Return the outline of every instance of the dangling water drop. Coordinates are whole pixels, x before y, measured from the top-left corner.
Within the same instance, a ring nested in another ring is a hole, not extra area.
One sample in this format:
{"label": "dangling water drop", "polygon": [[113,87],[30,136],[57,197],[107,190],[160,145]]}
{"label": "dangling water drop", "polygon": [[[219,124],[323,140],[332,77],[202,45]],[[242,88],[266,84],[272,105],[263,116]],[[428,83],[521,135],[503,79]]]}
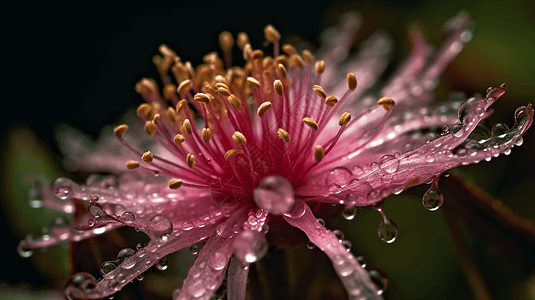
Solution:
{"label": "dangling water drop", "polygon": [[23,241],[20,241],[17,247],[17,251],[20,257],[27,258],[33,255],[33,249],[30,248],[26,245],[28,244],[25,240],[21,240]]}
{"label": "dangling water drop", "polygon": [[85,293],[94,288],[98,283],[94,276],[88,273],[84,272],[78,272],[80,273],[73,274],[67,284],[65,290],[65,295],[69,300],[74,299],[82,299]]}
{"label": "dangling water drop", "polygon": [[315,248],[315,245],[312,241],[308,241],[306,245],[309,250],[311,250]]}
{"label": "dangling water drop", "polygon": [[362,268],[366,268],[367,263],[365,257],[363,256],[357,256],[356,258],[357,262],[361,265]]}
{"label": "dangling water drop", "polygon": [[[320,226],[321,225],[323,228],[325,225],[325,221],[321,218],[317,218],[317,220]],[[319,226],[318,228],[320,228]]]}
{"label": "dangling water drop", "polygon": [[291,209],[295,202],[293,189],[290,182],[286,179],[280,176],[267,176],[261,180],[258,187],[253,192],[253,197],[256,204],[261,208],[272,214],[280,215],[281,214],[286,213]]}
{"label": "dangling water drop", "polygon": [[190,254],[191,253],[193,255],[198,255],[198,254],[200,250],[200,248],[198,244],[194,244],[189,247]]}
{"label": "dangling water drop", "polygon": [[350,251],[352,246],[351,242],[347,240],[343,240],[341,243],[346,249],[349,253]]}
{"label": "dangling water drop", "polygon": [[378,235],[384,242],[389,243],[393,243],[397,237],[398,231],[397,225],[387,216],[383,209],[383,202],[379,202],[372,206],[373,208],[381,214],[381,219],[378,230]]}
{"label": "dangling water drop", "polygon": [[161,259],[157,262],[156,266],[158,270],[162,270],[162,271],[167,269],[168,267],[168,261],[166,257],[165,257]]}
{"label": "dangling water drop", "polygon": [[267,239],[266,241],[265,235],[259,232],[251,230],[243,230],[234,237],[232,244],[232,248],[234,252],[235,257],[241,260],[242,262],[251,263],[255,262],[262,258],[267,252],[268,248]]}
{"label": "dangling water drop", "polygon": [[342,230],[336,229],[337,230],[333,230],[333,232],[338,239],[340,243],[341,242],[343,241],[345,236]]}
{"label": "dangling water drop", "polygon": [[135,278],[139,281],[142,281],[144,278],[144,273],[140,273],[142,274],[140,274]]}
{"label": "dangling water drop", "polygon": [[430,211],[435,211],[440,208],[443,203],[444,200],[442,192],[439,189],[437,180],[434,180],[431,185],[431,186],[425,193],[422,199],[422,203],[424,207]]}
{"label": "dangling water drop", "polygon": [[352,220],[355,218],[357,211],[357,207],[351,206],[346,206],[342,212],[342,216],[347,220]]}
{"label": "dangling water drop", "polygon": [[387,287],[388,283],[388,278],[387,274],[383,271],[379,269],[370,269],[368,273],[372,282],[376,285],[378,295],[382,295]]}
{"label": "dangling water drop", "polygon": [[168,237],[171,233],[173,229],[173,225],[172,223],[166,216],[162,215],[156,215],[150,219],[148,223],[148,227],[151,233],[156,236],[159,240],[163,241],[167,241]]}

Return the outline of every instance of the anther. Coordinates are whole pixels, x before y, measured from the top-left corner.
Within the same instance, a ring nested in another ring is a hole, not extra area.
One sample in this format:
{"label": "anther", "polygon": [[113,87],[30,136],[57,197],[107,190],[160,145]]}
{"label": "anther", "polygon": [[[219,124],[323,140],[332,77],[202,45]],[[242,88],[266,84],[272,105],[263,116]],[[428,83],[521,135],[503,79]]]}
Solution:
{"label": "anther", "polygon": [[281,46],[282,50],[282,51],[286,53],[288,56],[292,56],[292,55],[296,54],[296,49],[290,44],[285,44]]}
{"label": "anther", "polygon": [[156,123],[155,125],[154,121],[146,121],[144,128],[147,134],[149,134],[151,136],[155,134],[157,130]]}
{"label": "anther", "polygon": [[241,145],[246,144],[246,139],[244,135],[240,132],[239,131],[235,131],[233,135],[232,134],[232,138],[236,144]]}
{"label": "anther", "polygon": [[253,51],[252,50],[251,57],[254,60],[262,60],[262,59],[264,55],[262,50],[258,49],[257,49]]}
{"label": "anther", "polygon": [[165,115],[171,122],[175,123],[177,121],[178,117],[174,109],[170,106],[166,109],[165,114]]}
{"label": "anther", "polygon": [[202,137],[205,143],[208,143],[212,138],[212,133],[210,128],[203,128],[202,131]]}
{"label": "anther", "polygon": [[175,144],[180,146],[185,140],[185,137],[182,135],[181,134],[177,134],[174,138],[174,140]]}
{"label": "anther", "polygon": [[316,93],[320,97],[325,99],[327,97],[326,93],[321,86],[317,85],[314,85],[312,88]]}
{"label": "anther", "polygon": [[[215,78],[215,82],[216,82],[215,86],[218,87],[217,85],[218,83],[222,83],[226,85],[228,84],[228,82],[226,78],[224,76],[220,75],[216,75]],[[228,85],[227,88],[228,90]]]}
{"label": "anther", "polygon": [[354,74],[352,73],[347,73],[347,80],[348,88],[351,90],[355,90],[357,86],[357,80]]}
{"label": "anther", "polygon": [[277,65],[280,64],[281,64],[285,67],[287,67],[289,66],[289,62],[287,56],[285,55],[280,55],[276,57],[275,60],[274,60]]}
{"label": "anther", "polygon": [[183,131],[190,135],[192,135],[193,131],[192,133],[192,127],[191,123],[189,119],[185,119],[183,122]]}
{"label": "anther", "polygon": [[249,40],[247,34],[243,32],[239,32],[237,36],[237,40],[236,43],[240,50],[243,50],[244,46],[249,43]]}
{"label": "anther", "polygon": [[[223,82],[216,82],[214,86],[219,89],[220,88],[226,88],[224,89],[229,90],[229,88],[227,84]],[[218,76],[220,76],[219,74]],[[226,82],[226,79],[225,80]]]}
{"label": "anther", "polygon": [[313,54],[308,50],[306,49],[302,51],[302,55],[304,59],[304,60],[307,64],[312,65],[313,61],[314,61],[314,57]]}
{"label": "anther", "polygon": [[267,25],[264,29],[264,33],[266,40],[267,40],[272,43],[275,43],[279,41],[281,37],[280,33],[271,25]]}
{"label": "anther", "polygon": [[317,163],[321,162],[324,156],[324,152],[322,146],[320,145],[316,145],[314,151],[314,161],[318,162]]}
{"label": "anther", "polygon": [[274,67],[275,63],[274,59],[271,57],[267,56],[263,58],[262,65],[263,69],[269,69]]}
{"label": "anther", "polygon": [[272,105],[272,103],[268,101],[267,101],[263,103],[258,107],[257,112],[258,116],[260,117],[270,109]]}
{"label": "anther", "polygon": [[230,94],[227,98],[227,99],[233,108],[237,110],[240,110],[241,106],[241,101],[236,95],[232,94]]}
{"label": "anther", "polygon": [[303,68],[304,66],[304,62],[300,55],[294,54],[290,56],[290,65],[295,67],[298,68]]}
{"label": "anther", "polygon": [[224,156],[225,160],[227,160],[231,157],[235,155],[242,154],[243,152],[242,150],[238,149],[231,149],[226,152]]}
{"label": "anther", "polygon": [[382,105],[383,106],[385,110],[389,110],[395,103],[395,102],[392,98],[386,97],[381,97],[377,102],[378,105]]}
{"label": "anther", "polygon": [[277,132],[278,137],[282,140],[287,143],[291,141],[291,138],[287,131],[281,128],[279,128]]}
{"label": "anther", "polygon": [[142,156],[142,160],[146,163],[149,163],[153,161],[154,157],[152,153],[149,151],[145,152]]}
{"label": "anther", "polygon": [[227,52],[231,51],[233,46],[234,46],[234,39],[231,33],[227,31],[224,31],[220,33],[219,38],[219,42],[220,46],[223,51],[223,52]]}
{"label": "anther", "polygon": [[229,97],[231,94],[229,90],[223,87],[221,87],[217,89],[217,93],[222,96],[227,97]]}
{"label": "anther", "polygon": [[186,100],[183,99],[179,101],[176,106],[176,111],[177,115],[181,115],[180,114],[182,111],[186,106],[187,105]]}
{"label": "anther", "polygon": [[338,99],[334,96],[330,96],[326,98],[325,104],[328,106],[333,107],[338,101]]}
{"label": "anther", "polygon": [[150,105],[146,103],[142,103],[144,104],[139,105],[137,109],[137,114],[138,116],[147,118],[152,109]]}
{"label": "anther", "polygon": [[114,129],[114,133],[117,138],[121,138],[128,129],[129,127],[125,124],[123,124],[118,126]]}
{"label": "anther", "polygon": [[250,44],[248,43],[244,45],[243,50],[243,56],[244,60],[248,61],[251,60],[252,54],[252,48]]}
{"label": "anther", "polygon": [[315,73],[320,74],[324,72],[325,68],[325,62],[323,60],[319,60],[318,62],[317,60],[314,66],[314,69]]}
{"label": "anther", "polygon": [[260,83],[259,81],[252,77],[247,77],[247,83],[253,87],[255,88],[259,88],[260,87]]}
{"label": "anther", "polygon": [[160,114],[156,114],[153,116],[153,120],[151,120],[155,123],[153,124],[158,124],[160,119]]}
{"label": "anther", "polygon": [[279,63],[276,68],[276,72],[278,77],[281,79],[287,79],[287,73],[286,69],[283,64],[281,64]]}
{"label": "anther", "polygon": [[304,124],[306,125],[315,131],[318,129],[318,124],[314,121],[311,119],[307,117],[303,118],[303,120]]}
{"label": "anther", "polygon": [[168,183],[168,187],[172,189],[177,189],[181,187],[183,183],[184,182],[180,179],[171,179]]}
{"label": "anther", "polygon": [[159,51],[160,53],[165,56],[172,56],[172,57],[176,56],[176,53],[170,49],[167,45],[163,44],[161,46],[160,44]]}
{"label": "anther", "polygon": [[189,79],[182,81],[179,85],[177,89],[178,94],[183,95],[189,91],[192,87],[193,81]]}
{"label": "anther", "polygon": [[172,98],[172,97],[177,90],[177,89],[176,85],[172,84],[169,84],[164,87],[163,94],[164,99],[169,100],[173,99]]}
{"label": "anther", "polygon": [[136,169],[136,168],[140,167],[140,163],[136,161],[129,161],[126,163],[126,167],[129,169]]}
{"label": "anther", "polygon": [[284,93],[284,89],[283,85],[281,81],[277,79],[278,80],[275,80],[273,84],[275,92],[278,96],[282,96]]}
{"label": "anther", "polygon": [[210,103],[210,98],[208,94],[202,93],[198,93],[194,95],[194,101],[203,103],[208,104]]}
{"label": "anther", "polygon": [[343,126],[347,124],[351,119],[351,114],[347,112],[344,112],[341,116],[338,123],[340,125],[338,126]]}
{"label": "anther", "polygon": [[194,169],[195,165],[195,156],[191,153],[190,152],[187,156],[186,160],[189,167],[189,168]]}

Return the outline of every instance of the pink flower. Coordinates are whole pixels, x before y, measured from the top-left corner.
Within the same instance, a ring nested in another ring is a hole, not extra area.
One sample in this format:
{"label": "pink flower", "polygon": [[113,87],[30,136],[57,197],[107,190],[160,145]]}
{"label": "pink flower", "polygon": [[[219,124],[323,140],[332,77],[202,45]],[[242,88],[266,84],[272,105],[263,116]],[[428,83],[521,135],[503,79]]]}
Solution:
{"label": "pink flower", "polygon": [[[146,102],[136,109],[143,126],[135,126],[135,121],[116,127],[114,133],[119,142],[107,139],[91,149],[80,149],[81,139],[71,132],[64,132],[65,148],[71,167],[97,172],[110,172],[116,176],[90,176],[84,186],[65,178],[56,179],[51,186],[37,184],[32,192],[40,196],[42,205],[74,215],[71,226],[62,219],[50,227],[50,234],[38,238],[28,237],[19,244],[20,255],[31,255],[31,249],[89,238],[126,225],[146,233],[152,239],[144,248],[121,250],[116,261],[105,262],[101,268],[103,279],[98,281],[88,273],[74,274],[65,291],[68,298],[96,299],[111,295],[169,254],[207,239],[181,288],[174,291],[173,299],[209,299],[227,275],[227,294],[229,299],[244,299],[249,265],[266,255],[269,220],[282,220],[299,229],[330,258],[351,299],[381,299],[382,287],[378,287],[339,237],[314,217],[309,205],[324,203],[346,206],[346,216],[351,219],[355,207],[372,205],[383,215],[379,235],[386,243],[395,241],[397,229],[382,209],[382,201],[391,194],[398,194],[410,187],[424,183],[433,183],[422,199],[428,210],[437,210],[444,201],[437,184],[441,174],[449,169],[510,153],[512,147],[522,143],[522,135],[531,125],[534,113],[531,104],[516,110],[514,127],[496,123],[487,137],[471,135],[479,122],[490,115],[489,106],[505,93],[505,84],[487,91],[485,98],[474,97],[464,101],[453,101],[432,106],[432,92],[443,69],[459,52],[471,36],[469,16],[461,15],[445,25],[449,36],[437,54],[429,59],[427,45],[420,31],[412,30],[413,49],[407,61],[377,95],[370,90],[386,66],[390,43],[388,37],[378,34],[371,36],[356,57],[346,57],[358,24],[356,18],[348,16],[338,28],[332,29],[315,58],[307,49],[300,56],[291,45],[279,45],[280,35],[271,25],[265,28],[266,39],[273,44],[273,57],[252,49],[245,34],[239,34],[236,41],[246,61],[245,67],[231,67],[234,38],[227,31],[220,34],[223,59],[214,52],[204,56],[205,63],[195,69],[166,46],[160,46],[161,55],[153,57],[164,85],[162,93],[153,79],[143,79],[135,86]],[[438,136],[421,133],[435,128],[443,128]],[[279,56],[279,47],[287,54]]]}

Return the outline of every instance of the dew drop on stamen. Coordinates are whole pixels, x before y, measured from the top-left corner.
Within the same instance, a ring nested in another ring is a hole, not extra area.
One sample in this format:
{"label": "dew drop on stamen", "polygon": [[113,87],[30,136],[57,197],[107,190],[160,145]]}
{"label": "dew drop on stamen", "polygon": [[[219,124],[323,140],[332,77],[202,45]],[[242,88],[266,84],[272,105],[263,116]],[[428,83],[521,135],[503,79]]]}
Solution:
{"label": "dew drop on stamen", "polygon": [[443,203],[444,199],[442,193],[439,189],[438,186],[437,181],[433,181],[430,188],[426,191],[422,199],[422,203],[424,207],[430,211],[435,211],[440,208]]}
{"label": "dew drop on stamen", "polygon": [[388,278],[387,274],[383,271],[379,269],[370,269],[368,273],[372,282],[376,285],[378,295],[382,295],[387,287],[388,283]]}
{"label": "dew drop on stamen", "polygon": [[347,220],[352,220],[355,218],[357,211],[357,207],[353,206],[345,206],[342,212],[342,216]]}
{"label": "dew drop on stamen", "polygon": [[173,229],[173,225],[172,223],[166,216],[162,215],[156,215],[149,220],[148,224],[148,228],[152,234],[156,236],[160,241],[166,241],[171,233]]}

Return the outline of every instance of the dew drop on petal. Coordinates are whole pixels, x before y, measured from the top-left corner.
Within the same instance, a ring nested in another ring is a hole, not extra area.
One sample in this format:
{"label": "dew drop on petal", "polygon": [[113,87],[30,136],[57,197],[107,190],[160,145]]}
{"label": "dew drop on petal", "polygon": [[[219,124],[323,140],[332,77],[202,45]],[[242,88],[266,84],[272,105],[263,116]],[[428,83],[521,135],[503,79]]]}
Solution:
{"label": "dew drop on petal", "polygon": [[308,241],[306,245],[309,250],[311,250],[315,248],[315,245],[312,241]]}
{"label": "dew drop on petal", "polygon": [[350,252],[352,246],[351,242],[347,240],[343,240],[341,243],[348,252]]}
{"label": "dew drop on petal", "polygon": [[373,206],[374,209],[381,213],[381,220],[378,229],[378,235],[384,242],[389,243],[393,243],[397,237],[398,231],[397,225],[387,216],[382,207],[382,203],[381,201],[379,206],[379,203]]}
{"label": "dew drop on petal", "polygon": [[353,174],[350,170],[344,167],[336,167],[330,171],[326,177],[325,182],[327,186],[332,186],[330,185],[335,184],[342,187],[348,184]]}
{"label": "dew drop on petal", "polygon": [[272,214],[280,215],[287,212],[291,209],[295,202],[293,189],[290,182],[286,179],[280,176],[267,176],[261,180],[258,187],[253,192],[254,202],[261,208]]}
{"label": "dew drop on petal", "polygon": [[265,235],[259,232],[251,230],[244,230],[239,233],[233,238],[232,247],[234,254],[240,261],[250,263],[256,262],[260,259],[267,253],[268,247],[267,241]]}
{"label": "dew drop on petal", "polygon": [[166,216],[162,215],[156,215],[149,220],[148,224],[148,228],[152,234],[162,241],[166,241],[168,237],[171,233],[173,229],[173,225],[171,221]]}
{"label": "dew drop on petal", "polygon": [[294,204],[290,209],[290,210],[284,213],[284,216],[291,218],[298,218],[304,215],[306,211],[306,204],[303,202],[299,200],[294,203]]}
{"label": "dew drop on petal", "polygon": [[[325,221],[321,218],[317,218],[317,220],[320,226],[321,225],[323,228],[325,225]],[[318,228],[320,228],[319,226]]]}
{"label": "dew drop on petal", "polygon": [[123,213],[121,217],[121,220],[126,224],[132,224],[135,220],[135,216],[132,212],[128,212]]}
{"label": "dew drop on petal", "polygon": [[439,190],[438,185],[436,181],[433,181],[433,182],[430,187],[425,193],[422,199],[422,203],[424,207],[430,211],[435,211],[440,208],[443,203],[444,200],[442,192]]}
{"label": "dew drop on petal", "polygon": [[341,242],[343,241],[345,236],[342,230],[336,229],[334,230],[333,231],[333,232],[338,239],[340,243]]}
{"label": "dew drop on petal", "polygon": [[382,295],[387,287],[388,283],[388,278],[387,274],[383,271],[379,269],[370,269],[368,273],[372,282],[376,285],[378,295]]}
{"label": "dew drop on petal", "polygon": [[129,248],[124,248],[118,253],[117,257],[117,261],[119,264],[123,262],[123,261],[129,257],[130,257],[135,254],[135,251],[133,249]]}
{"label": "dew drop on petal", "polygon": [[67,199],[73,196],[73,188],[76,184],[71,180],[69,179],[64,177],[60,177],[55,180],[52,184],[52,190],[56,196],[57,196],[61,199]]}
{"label": "dew drop on petal", "polygon": [[105,262],[101,264],[100,269],[100,273],[103,275],[107,274],[115,269],[117,266],[114,262],[110,261],[105,261]]}
{"label": "dew drop on petal", "polygon": [[365,268],[367,264],[366,260],[364,256],[357,256],[356,258],[355,256],[356,261],[360,264],[362,268]]}
{"label": "dew drop on petal", "polygon": [[66,286],[65,291],[65,295],[69,300],[74,299],[81,299],[85,293],[92,289],[97,285],[97,281],[94,276],[88,273],[84,272],[80,272],[72,275]]}
{"label": "dew drop on petal", "polygon": [[498,136],[507,133],[507,132],[509,129],[509,128],[506,124],[502,123],[498,123],[494,125],[491,130],[491,136]]}
{"label": "dew drop on petal", "polygon": [[343,209],[342,214],[342,216],[347,220],[352,220],[355,218],[357,211],[357,207],[353,206],[347,206]]}
{"label": "dew drop on petal", "polygon": [[399,168],[400,162],[395,156],[391,155],[384,155],[379,161],[379,167],[383,172],[391,174],[396,172]]}
{"label": "dew drop on petal", "polygon": [[216,251],[212,256],[209,264],[212,269],[217,270],[221,270],[227,266],[229,260],[227,256],[221,251]]}
{"label": "dew drop on petal", "polygon": [[160,259],[156,264],[157,269],[160,270],[166,270],[168,267],[168,261],[166,257],[163,257],[165,258]]}

